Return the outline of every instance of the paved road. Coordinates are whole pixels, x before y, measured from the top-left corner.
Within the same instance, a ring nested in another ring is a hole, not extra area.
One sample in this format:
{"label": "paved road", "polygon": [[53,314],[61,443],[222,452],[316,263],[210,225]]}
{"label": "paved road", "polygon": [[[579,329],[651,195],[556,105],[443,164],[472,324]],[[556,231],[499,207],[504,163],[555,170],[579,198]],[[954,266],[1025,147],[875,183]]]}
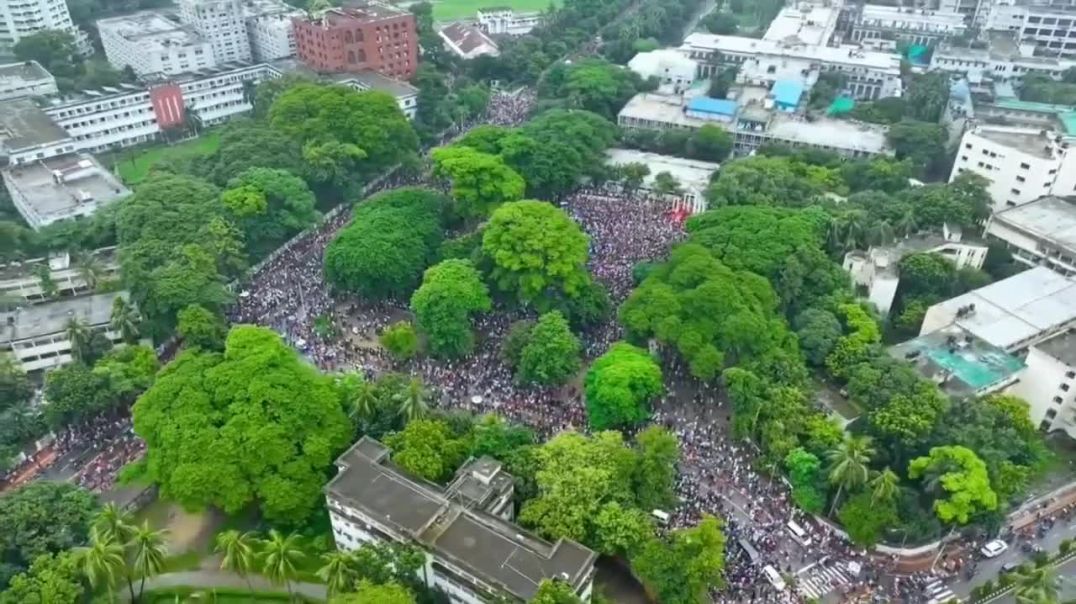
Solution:
{"label": "paved road", "polygon": [[[1076,583],[1073,579],[1076,575],[1076,557],[1056,568],[1056,575],[1063,578],[1058,599],[1062,602],[1068,602],[1076,599]],[[1011,592],[991,603],[992,604],[1016,604],[1015,594]]]}
{"label": "paved road", "polygon": [[[969,581],[952,582],[951,588],[959,596],[966,599],[970,594],[971,589],[984,583],[988,580],[996,580],[1003,565],[1009,562],[1020,564],[1029,560],[1029,555],[1022,552],[1020,546],[1010,543],[1009,549],[997,558],[980,561],[974,578]],[[1049,532],[1041,539],[1034,541],[1047,552],[1056,553],[1061,541],[1068,538],[1076,538],[1076,519],[1067,521],[1059,520]]]}
{"label": "paved road", "polygon": [[[251,586],[256,590],[285,592],[284,585],[274,585],[261,575],[250,575],[250,586],[246,580],[239,576],[232,573],[212,570],[198,570],[193,571],[171,573],[157,576],[147,580],[145,586],[145,590],[178,587],[189,587],[207,589],[220,588],[247,589]],[[325,585],[308,583],[292,583],[291,588],[293,592],[314,599],[325,600],[327,596]],[[124,590],[125,600],[128,593]],[[135,590],[139,589],[136,583]]]}

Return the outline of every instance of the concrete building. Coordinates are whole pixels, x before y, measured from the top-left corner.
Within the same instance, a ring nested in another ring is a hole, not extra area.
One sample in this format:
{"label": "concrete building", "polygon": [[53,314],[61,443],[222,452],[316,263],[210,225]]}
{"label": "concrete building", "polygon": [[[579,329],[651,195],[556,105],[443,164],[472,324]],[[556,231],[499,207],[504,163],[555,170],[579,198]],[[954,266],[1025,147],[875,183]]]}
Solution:
{"label": "concrete building", "polygon": [[418,102],[418,89],[407,82],[391,78],[374,71],[367,71],[362,73],[334,74],[327,76],[329,80],[339,84],[345,85],[360,91],[371,90],[376,90],[388,93],[396,99],[398,106],[408,119],[414,119],[417,112]]}
{"label": "concrete building", "polygon": [[36,97],[52,95],[58,92],[55,78],[36,61],[23,62],[4,65],[0,65],[0,101],[26,97]]}
{"label": "concrete building", "polygon": [[535,27],[541,23],[542,17],[539,12],[529,12],[517,13],[507,7],[492,7],[478,10],[476,14],[477,23],[485,32],[491,35],[497,35],[518,36],[527,34]]}
{"label": "concrete building", "polygon": [[447,488],[408,476],[390,461],[387,447],[365,436],[337,459],[338,474],[324,488],[337,549],[351,551],[366,543],[392,542],[414,544],[426,552],[427,563],[418,576],[430,586],[442,589],[454,603],[479,604],[500,598],[521,602],[531,600],[543,579],[560,579],[568,584],[584,602],[590,602],[596,553],[565,538],[551,544],[525,531],[512,521],[512,479],[494,459],[482,458],[466,463]]}
{"label": "concrete building", "polygon": [[66,154],[76,150],[77,144],[67,132],[56,123],[30,99],[24,98],[0,103],[0,151],[7,156],[9,165],[13,166]]}
{"label": "concrete building", "polygon": [[1016,260],[1031,267],[1045,266],[1067,276],[1076,276],[1076,202],[1052,196],[1047,196],[1023,205],[1004,209],[993,214],[988,221],[985,230],[987,236],[1004,242]]}
{"label": "concrete building", "polygon": [[679,93],[689,88],[694,83],[697,67],[695,62],[674,49],[658,49],[653,51],[637,53],[628,63],[628,68],[635,72],[643,79],[656,78],[662,90],[674,93]]}
{"label": "concrete building", "polygon": [[43,30],[58,30],[71,33],[81,54],[91,54],[92,50],[87,34],[75,27],[65,0],[4,0],[0,5],[0,57],[14,59],[13,48],[22,38]]}
{"label": "concrete building", "polygon": [[294,56],[296,52],[296,44],[292,19],[303,16],[304,12],[278,0],[245,0],[242,5],[246,30],[253,60],[259,62],[269,62]]}
{"label": "concrete building", "polygon": [[1076,438],[1076,369],[1076,333],[1069,330],[1031,346],[1025,359],[1026,367],[1019,382],[1009,391],[1028,402],[1030,420],[1044,432],[1064,431],[1069,437]]}
{"label": "concrete building", "polygon": [[157,74],[170,75],[217,67],[218,62],[211,44],[191,27],[170,18],[164,13],[153,11],[145,11],[138,13],[96,21],[105,55],[111,65],[121,70],[128,66],[141,76]]}
{"label": "concrete building", "polygon": [[248,63],[252,61],[251,47],[245,21],[246,14],[242,0],[178,0],[180,17],[183,23],[190,26],[205,40],[211,45],[213,55],[218,64],[233,63]]}
{"label": "concrete building", "polygon": [[1032,345],[1076,327],[1076,280],[1040,266],[931,306],[925,315],[920,331],[921,336],[955,324],[971,335],[1017,356],[1024,356]]}
{"label": "concrete building", "polygon": [[996,211],[1030,202],[1045,195],[1076,195],[1076,152],[1058,134],[1033,128],[983,125],[968,130],[962,137],[950,177],[950,182],[963,172],[971,172],[986,178],[990,183],[988,189]]}
{"label": "concrete building", "polygon": [[1018,382],[1026,364],[1018,358],[995,346],[957,327],[950,326],[890,347],[887,352],[895,358],[911,362],[923,376],[937,384],[945,393],[957,400],[983,396],[1003,390]]}
{"label": "concrete building", "polygon": [[109,326],[113,301],[118,297],[128,298],[124,291],[61,299],[48,303],[21,307],[9,312],[0,312],[0,350],[7,350],[27,373],[51,369],[71,363],[71,342],[65,329],[70,319],[81,319],[95,332],[103,334],[115,344],[122,344],[122,336]]}
{"label": "concrete building", "polygon": [[704,194],[712,176],[720,168],[720,164],[621,148],[613,148],[606,152],[607,164],[613,166],[623,166],[629,164],[641,164],[647,166],[649,172],[642,184],[642,189],[652,194],[655,177],[662,172],[667,173],[679,183],[683,193],[666,197],[671,202],[674,208],[682,208],[690,213],[700,213],[706,210],[707,206]]}
{"label": "concrete building", "polygon": [[1009,32],[992,32],[987,36],[988,48],[973,48],[944,44],[936,48],[931,58],[930,69],[950,72],[963,75],[974,84],[982,82],[1015,82],[1030,73],[1036,73],[1059,79],[1066,70],[1076,65],[1076,60],[1054,57],[1034,56],[1034,44],[1020,45]]}
{"label": "concrete building", "polygon": [[853,284],[866,290],[868,299],[878,310],[883,317],[889,314],[900,282],[899,263],[905,256],[916,253],[931,253],[938,254],[952,261],[957,268],[982,268],[989,248],[978,241],[962,241],[962,233],[958,230],[951,230],[944,224],[941,234],[922,234],[903,239],[889,246],[873,246],[865,251],[850,251],[844,256],[843,268],[850,274]]}
{"label": "concrete building", "polygon": [[956,12],[945,12],[938,10],[911,8],[872,4],[864,4],[860,9],[851,29],[849,41],[879,48],[886,46],[880,42],[886,41],[895,50],[897,41],[915,44],[932,45],[942,40],[963,35],[967,28],[964,16]]}
{"label": "concrete building", "polygon": [[1008,0],[994,1],[985,15],[985,30],[1010,32],[1024,45],[1031,45],[1035,55],[1055,57],[1076,58],[1076,35],[1072,35],[1076,28],[1076,12],[1071,4],[1067,8]]}
{"label": "concrete building", "polygon": [[438,33],[446,49],[462,59],[471,59],[481,56],[499,56],[499,50],[496,43],[478,27],[460,22],[456,22],[440,29]]}
{"label": "concrete building", "polygon": [[958,13],[965,17],[969,23],[978,23],[983,19],[990,6],[991,0],[939,0],[938,7],[940,11],[952,13]]}
{"label": "concrete building", "polygon": [[[22,300],[31,304],[47,300],[46,290],[42,287],[41,271],[47,270],[51,281],[55,286],[57,296],[70,296],[86,294],[102,283],[119,279],[119,263],[117,250],[114,246],[93,251],[90,255],[98,270],[90,276],[67,252],[51,254],[47,257],[32,259],[0,266],[0,297]],[[97,280],[95,284],[89,280]]]}
{"label": "concrete building", "polygon": [[130,191],[113,174],[98,163],[92,156],[84,154],[69,154],[61,156],[27,162],[2,170],[3,180],[14,205],[30,227],[36,230],[60,220],[75,219],[89,216],[102,207],[130,195]]}
{"label": "concrete building", "polygon": [[376,71],[395,78],[406,80],[413,76],[418,64],[418,40],[414,16],[405,10],[380,4],[371,4],[360,7],[332,8],[313,19],[297,18],[293,20],[296,34],[297,56],[310,68],[320,73]]}

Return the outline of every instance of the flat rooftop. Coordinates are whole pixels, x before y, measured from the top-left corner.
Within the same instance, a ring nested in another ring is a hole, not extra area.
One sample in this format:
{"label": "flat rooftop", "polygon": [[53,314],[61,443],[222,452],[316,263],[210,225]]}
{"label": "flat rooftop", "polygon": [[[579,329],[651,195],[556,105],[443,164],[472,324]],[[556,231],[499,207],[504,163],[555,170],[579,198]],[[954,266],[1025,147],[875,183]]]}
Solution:
{"label": "flat rooftop", "polygon": [[1069,366],[1076,366],[1076,334],[1071,331],[1067,331],[1050,338],[1035,345],[1034,347]]}
{"label": "flat rooftop", "polygon": [[543,578],[562,578],[575,587],[589,572],[596,558],[596,553],[578,544],[564,539],[552,544],[528,533],[514,523],[471,509],[447,497],[440,486],[408,476],[388,461],[388,451],[381,443],[364,436],[337,460],[338,474],[324,487],[329,498],[343,505],[354,508],[372,519],[408,536],[486,582],[501,586],[520,599],[531,600]]}
{"label": "flat rooftop", "polygon": [[677,96],[671,96],[654,93],[640,93],[631,98],[619,113],[617,117],[627,117],[673,124],[686,127],[697,128],[709,122],[704,120],[687,116],[683,108],[683,100]]}
{"label": "flat rooftop", "polygon": [[889,354],[895,358],[912,363],[923,376],[939,384],[946,393],[957,398],[972,396],[979,392],[1001,388],[1014,380],[1025,366],[1023,361],[999,348],[959,328],[953,327],[932,332],[888,348]]}
{"label": "flat rooftop", "polygon": [[793,59],[798,59],[850,66],[888,72],[897,76],[900,72],[900,58],[898,54],[865,50],[855,46],[846,45],[837,47],[801,44],[787,44],[781,41],[737,36],[727,36],[697,32],[688,35],[680,48],[685,51],[695,50],[754,55],[765,55]]}
{"label": "flat rooftop", "polygon": [[645,180],[646,184],[650,184],[658,173],[668,172],[682,184],[697,189],[705,189],[715,171],[720,168],[720,164],[622,148],[611,148],[606,153],[607,163],[618,166],[633,163],[640,163],[648,166],[650,173]]}
{"label": "flat rooftop", "polygon": [[972,131],[977,135],[995,143],[1016,149],[1026,154],[1045,159],[1050,159],[1054,157],[1052,141],[1040,131],[1031,131],[1023,132],[982,127]]}
{"label": "flat rooftop", "polygon": [[0,143],[8,152],[61,142],[71,137],[59,126],[41,109],[31,99],[16,99],[0,103]]}
{"label": "flat rooftop", "polygon": [[63,332],[69,320],[73,318],[80,318],[91,326],[101,326],[109,323],[114,299],[127,296],[126,292],[111,292],[101,294],[61,299],[47,303],[27,306],[11,312],[0,313],[0,342],[6,342],[46,336]]}
{"label": "flat rooftop", "polygon": [[1001,224],[1027,233],[1039,239],[1045,240],[1062,249],[1076,250],[1076,202],[1053,196],[1047,196],[1022,205],[1004,209],[995,213],[992,220]]}
{"label": "flat rooftop", "polygon": [[766,130],[769,135],[775,138],[807,144],[874,153],[884,153],[887,148],[887,129],[883,126],[839,119],[819,118],[809,121],[801,115],[781,112],[775,112]]}
{"label": "flat rooftop", "polygon": [[42,218],[58,216],[62,218],[82,205],[93,203],[100,207],[118,199],[128,196],[131,192],[110,172],[102,166],[90,155],[80,154],[54,157],[13,166],[5,171],[5,184],[15,188]]}
{"label": "flat rooftop", "polygon": [[188,46],[202,43],[203,39],[193,29],[169,18],[163,13],[155,11],[144,11],[127,15],[99,20],[96,23],[99,30],[105,30],[115,33],[130,42],[139,44],[148,50],[162,50],[172,46]]}
{"label": "flat rooftop", "polygon": [[911,25],[939,25],[962,29],[965,27],[965,16],[959,13],[925,9],[910,9],[894,6],[871,4],[865,4],[862,8],[862,17],[863,21],[874,20],[892,20]]}
{"label": "flat rooftop", "polygon": [[801,7],[797,6],[789,6],[782,8],[770,24],[763,37],[768,40],[795,42],[811,45],[824,45],[828,43],[836,22],[840,10],[839,6],[832,7],[817,5],[805,4]]}
{"label": "flat rooftop", "polygon": [[53,76],[36,61],[26,61],[22,62],[0,65],[0,88],[11,87],[26,82],[34,82],[53,79]]}

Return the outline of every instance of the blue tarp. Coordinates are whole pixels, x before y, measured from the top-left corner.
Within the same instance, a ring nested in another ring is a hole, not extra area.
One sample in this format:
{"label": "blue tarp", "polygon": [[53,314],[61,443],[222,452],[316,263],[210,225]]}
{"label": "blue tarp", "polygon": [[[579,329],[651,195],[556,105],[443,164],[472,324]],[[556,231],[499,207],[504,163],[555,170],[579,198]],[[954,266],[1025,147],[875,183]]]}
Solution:
{"label": "blue tarp", "polygon": [[777,105],[784,108],[793,108],[798,106],[804,91],[804,86],[802,82],[794,80],[779,80],[774,82],[771,91],[774,100]]}

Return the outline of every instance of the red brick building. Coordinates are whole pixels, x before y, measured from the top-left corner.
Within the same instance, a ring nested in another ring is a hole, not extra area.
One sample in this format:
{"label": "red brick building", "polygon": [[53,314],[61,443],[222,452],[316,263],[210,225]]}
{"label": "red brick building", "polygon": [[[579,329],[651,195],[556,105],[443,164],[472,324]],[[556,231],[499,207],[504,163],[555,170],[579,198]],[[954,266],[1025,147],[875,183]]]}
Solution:
{"label": "red brick building", "polygon": [[371,4],[366,6],[331,8],[315,19],[293,18],[297,55],[309,68],[322,73],[353,72],[373,70],[394,78],[408,80],[414,75],[418,62],[418,40],[414,16],[408,12],[380,4]]}

